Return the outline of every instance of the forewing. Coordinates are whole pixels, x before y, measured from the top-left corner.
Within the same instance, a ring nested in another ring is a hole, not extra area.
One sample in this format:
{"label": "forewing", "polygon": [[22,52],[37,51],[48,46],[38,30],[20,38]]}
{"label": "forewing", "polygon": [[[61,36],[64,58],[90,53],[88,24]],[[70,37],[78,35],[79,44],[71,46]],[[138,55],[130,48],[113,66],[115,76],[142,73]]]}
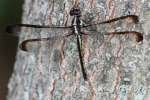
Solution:
{"label": "forewing", "polygon": [[45,25],[47,26],[38,25],[24,24],[15,24],[11,25],[8,25],[5,30],[5,31],[10,34],[7,35],[17,36],[18,38],[21,34],[20,33],[28,34],[30,32],[35,33],[37,33],[33,35],[38,35],[39,33],[39,36],[42,31],[49,34],[49,35],[56,36],[62,35],[66,33],[69,33],[71,30],[71,26],[51,26]]}
{"label": "forewing", "polygon": [[[6,30],[10,33],[9,35],[20,37],[21,42],[19,44],[20,49],[27,52],[30,52],[35,51],[40,49],[38,48],[52,46],[53,44],[57,42],[59,44],[58,42],[60,42],[65,39],[71,35],[72,35],[71,27],[57,26],[42,26],[38,25],[22,24],[17,24],[15,25],[9,25]],[[21,27],[21,32],[20,30]]]}
{"label": "forewing", "polygon": [[108,20],[102,21],[98,22],[100,21],[95,21],[90,23],[86,25],[86,24],[81,27],[86,28],[94,27],[104,24],[108,24],[120,21],[123,21],[125,24],[125,22],[129,22],[130,24],[130,22],[134,23],[138,23],[139,21],[139,20],[138,16],[134,15],[125,15],[127,16],[116,17],[118,18],[113,18]]}
{"label": "forewing", "polygon": [[114,34],[115,35],[119,35],[132,34],[136,37],[136,41],[139,42],[143,40],[142,34],[140,32],[134,31],[133,30],[135,26],[138,21],[138,16],[134,15],[125,15],[127,16],[123,16],[119,17],[104,21],[100,22],[93,23],[85,25],[82,26],[82,30],[83,32],[88,34],[89,35],[100,35],[100,33],[102,38],[103,36],[104,35],[110,35]]}

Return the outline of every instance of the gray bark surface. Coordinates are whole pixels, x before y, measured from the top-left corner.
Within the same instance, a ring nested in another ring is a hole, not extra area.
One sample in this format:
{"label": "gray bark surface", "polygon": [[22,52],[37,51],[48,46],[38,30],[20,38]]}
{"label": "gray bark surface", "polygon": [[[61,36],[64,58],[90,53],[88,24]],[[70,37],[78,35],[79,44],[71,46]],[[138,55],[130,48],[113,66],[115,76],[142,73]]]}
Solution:
{"label": "gray bark surface", "polygon": [[[127,23],[129,19],[115,23],[98,27],[97,29],[93,28],[91,29],[99,31],[99,35],[85,36],[83,38],[83,47],[85,68],[88,75],[88,81],[84,81],[81,71],[75,37],[63,38],[54,38],[49,41],[45,41],[36,43],[34,49],[31,48],[31,52],[26,53],[19,49],[16,57],[16,61],[13,74],[8,85],[9,91],[7,98],[9,100],[150,100],[150,71],[150,46],[149,42],[150,36],[150,0],[79,0],[82,13],[82,18],[85,23],[98,22],[125,15],[134,14],[139,16],[139,24],[135,25],[131,23]],[[47,25],[70,25],[72,17],[68,15],[70,10],[73,6],[76,0],[25,0],[23,8],[24,10],[23,14],[22,23],[34,24]],[[20,34],[20,44],[23,40],[41,37],[55,36],[55,33],[58,32],[61,37],[67,31],[35,29],[35,30],[23,28]],[[143,33],[144,38],[142,43],[137,43],[135,40],[135,36],[131,34],[127,35],[103,35],[107,32],[112,31],[124,31],[127,30],[135,30]],[[30,48],[32,44],[29,45]],[[89,32],[85,30],[87,33]]]}

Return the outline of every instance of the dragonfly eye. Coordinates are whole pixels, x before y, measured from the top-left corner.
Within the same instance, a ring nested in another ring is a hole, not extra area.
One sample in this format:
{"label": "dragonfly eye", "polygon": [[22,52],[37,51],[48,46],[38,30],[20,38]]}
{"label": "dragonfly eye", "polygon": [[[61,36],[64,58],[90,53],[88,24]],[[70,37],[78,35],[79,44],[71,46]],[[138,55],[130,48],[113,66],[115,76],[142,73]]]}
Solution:
{"label": "dragonfly eye", "polygon": [[70,11],[70,15],[72,16],[76,16],[75,15],[80,17],[81,16],[81,12],[80,9],[76,8],[72,8]]}

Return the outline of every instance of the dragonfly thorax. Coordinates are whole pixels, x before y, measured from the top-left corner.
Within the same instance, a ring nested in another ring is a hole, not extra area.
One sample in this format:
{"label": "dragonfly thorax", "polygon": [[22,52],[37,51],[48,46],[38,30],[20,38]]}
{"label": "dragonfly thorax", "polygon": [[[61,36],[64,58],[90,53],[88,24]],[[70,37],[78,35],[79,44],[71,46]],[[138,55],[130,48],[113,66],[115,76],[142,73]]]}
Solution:
{"label": "dragonfly thorax", "polygon": [[80,18],[81,17],[74,16],[73,20],[72,21],[72,27],[73,33],[75,33],[77,35],[81,33],[81,25],[82,27],[81,23],[82,25]]}

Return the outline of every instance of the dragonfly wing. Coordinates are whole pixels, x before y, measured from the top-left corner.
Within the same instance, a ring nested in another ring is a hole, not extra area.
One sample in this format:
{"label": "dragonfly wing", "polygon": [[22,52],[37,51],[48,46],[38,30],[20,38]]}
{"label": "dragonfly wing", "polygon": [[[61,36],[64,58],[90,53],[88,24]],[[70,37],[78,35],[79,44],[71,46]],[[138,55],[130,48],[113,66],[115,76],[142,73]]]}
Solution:
{"label": "dragonfly wing", "polygon": [[[17,24],[13,25],[8,25],[6,29],[6,31],[10,33],[9,35],[14,36],[15,36],[19,37],[21,34],[21,37],[25,38],[20,44],[19,46],[21,50],[29,52],[32,51],[30,52],[37,50],[41,47],[45,45],[46,47],[51,46],[55,43],[65,39],[69,36],[72,35],[72,31],[70,26],[44,26],[38,25],[22,24]],[[26,35],[26,34],[30,34],[31,35]],[[21,32],[20,30],[21,28]]]}
{"label": "dragonfly wing", "polygon": [[[98,21],[94,22],[89,23],[91,24],[86,24],[82,26],[82,30],[83,29],[90,31],[92,31],[103,32],[101,31],[105,32],[105,31],[107,32],[113,30],[118,30],[124,28],[125,28],[125,30],[131,27],[129,26],[130,24],[132,28],[133,24],[136,25],[134,24],[138,22],[138,16],[134,15],[125,15],[127,16],[123,16],[111,19],[105,21],[97,22]],[[120,28],[121,27],[123,28]]]}
{"label": "dragonfly wing", "polygon": [[143,41],[143,37],[142,33],[135,31],[124,31],[120,32],[109,32],[105,34],[108,35],[118,35],[131,34],[135,36],[135,38],[136,42],[140,42]]}
{"label": "dragonfly wing", "polygon": [[[21,32],[27,33],[28,31],[29,30],[34,33],[40,34],[40,32],[45,31],[43,32],[50,33],[48,34],[53,36],[53,35],[57,36],[58,35],[62,35],[66,33],[69,33],[71,30],[71,26],[51,26],[45,25],[47,26],[38,25],[24,24],[12,24],[14,25],[10,25],[6,26],[6,27],[5,31],[9,34],[5,34],[7,35],[19,37]],[[24,30],[21,30],[22,29]],[[27,32],[24,32],[25,31]]]}
{"label": "dragonfly wing", "polygon": [[113,32],[105,32],[107,31],[103,32],[105,31],[100,32],[94,31],[85,31],[81,34],[85,35],[89,35],[88,36],[95,39],[96,40],[101,40],[99,41],[103,40],[106,35],[128,35],[126,34],[133,35],[135,38],[136,42],[140,42],[143,41],[143,34],[141,32],[135,31],[121,31],[117,32],[119,31]]}
{"label": "dragonfly wing", "polygon": [[91,24],[83,25],[82,27],[84,28],[91,27],[103,24],[107,24],[111,23],[122,20],[129,19],[134,23],[140,22],[139,21],[139,20],[138,16],[134,15],[125,15],[127,16],[123,16],[115,18],[108,20],[100,22],[93,23]]}
{"label": "dragonfly wing", "polygon": [[[85,32],[89,35],[97,35],[101,34],[101,38],[104,35],[109,35],[114,34],[119,35],[130,34],[134,34],[136,37],[136,41],[139,42],[143,40],[143,37],[141,33],[136,31],[129,31],[131,27],[132,28],[132,24],[130,28],[130,26],[127,25],[131,25],[127,23],[133,22],[132,23],[134,24],[138,22],[138,16],[134,15],[125,15],[127,16],[123,16],[112,19],[106,21],[94,23],[86,25],[85,24],[82,28],[82,30]],[[110,24],[114,22],[119,22],[118,24],[112,25],[113,24]],[[122,28],[118,28],[121,26],[122,26]],[[126,27],[128,28],[124,27],[124,26],[128,26]],[[123,24],[126,23],[126,25]],[[119,30],[120,29],[122,30]]]}
{"label": "dragonfly wing", "polygon": [[49,49],[54,47],[58,47],[58,46],[61,42],[62,41],[68,39],[69,39],[69,37],[73,34],[67,34],[69,35],[61,36],[48,37],[44,38],[35,38],[29,39],[22,41],[19,45],[20,49],[26,52],[36,52],[40,48],[44,47],[45,49]]}

